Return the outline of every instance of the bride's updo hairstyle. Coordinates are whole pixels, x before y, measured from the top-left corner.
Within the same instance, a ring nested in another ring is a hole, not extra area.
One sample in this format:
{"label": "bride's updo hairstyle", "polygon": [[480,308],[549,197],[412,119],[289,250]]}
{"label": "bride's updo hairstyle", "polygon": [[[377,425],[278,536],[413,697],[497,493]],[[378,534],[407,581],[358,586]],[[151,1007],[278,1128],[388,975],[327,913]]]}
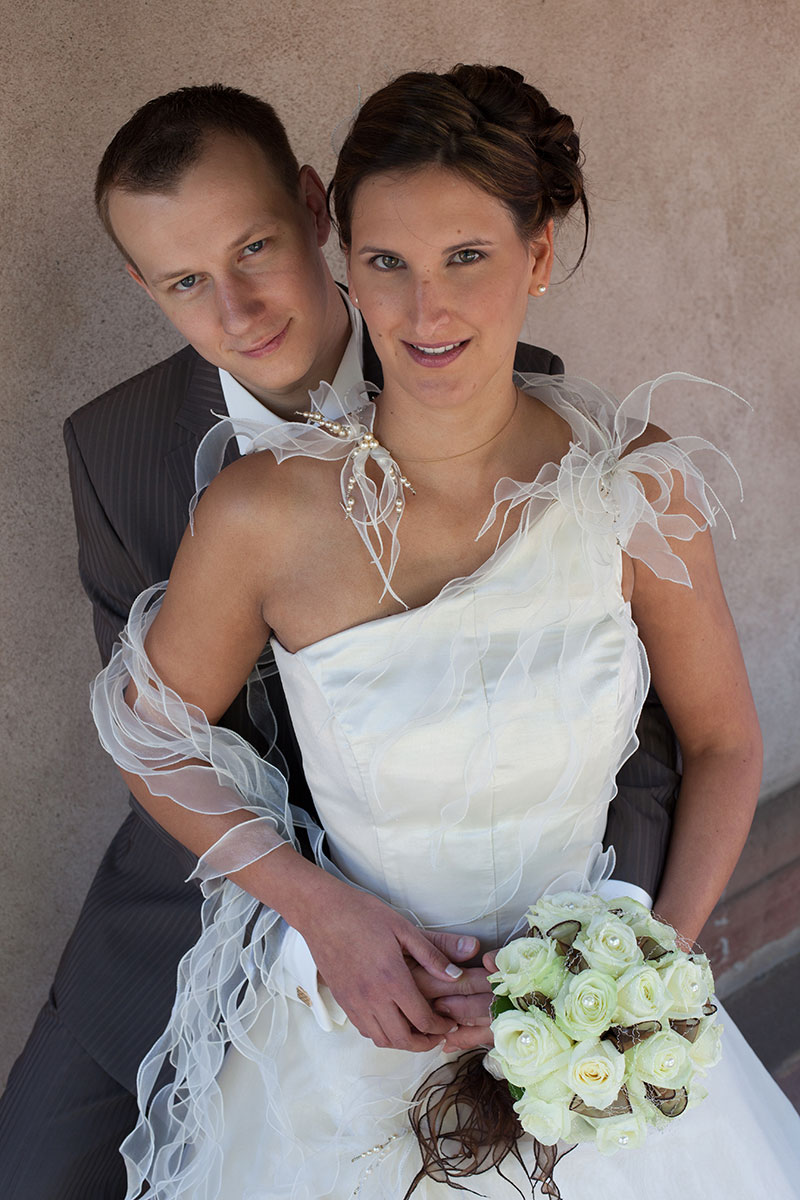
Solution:
{"label": "bride's updo hairstyle", "polygon": [[370,97],[361,108],[342,147],[328,196],[343,249],[350,248],[353,205],[358,186],[370,176],[416,170],[433,165],[450,169],[501,202],[511,214],[520,237],[526,242],[537,237],[551,218],[558,226],[577,204],[582,210],[585,237],[576,268],[585,254],[589,228],[589,210],[584,188],[579,139],[571,118],[554,108],[540,91],[524,81],[520,73],[508,67],[459,64],[447,73],[411,72],[400,76]]}

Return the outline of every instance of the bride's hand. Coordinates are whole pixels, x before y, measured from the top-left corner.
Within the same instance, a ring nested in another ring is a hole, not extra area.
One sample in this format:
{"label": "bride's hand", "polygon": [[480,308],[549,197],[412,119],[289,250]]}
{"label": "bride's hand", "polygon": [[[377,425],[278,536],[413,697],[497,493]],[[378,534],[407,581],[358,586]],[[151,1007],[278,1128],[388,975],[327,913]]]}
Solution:
{"label": "bride's hand", "polygon": [[[458,1029],[447,1036],[443,1048],[447,1052],[470,1050],[494,1045],[493,1034],[489,1027],[492,1019],[490,1010],[493,994],[489,985],[485,983],[486,993],[476,993],[471,999],[471,1004],[485,1003],[485,1009],[479,1020],[460,1023]],[[487,976],[496,971],[496,949],[482,954],[483,969],[481,973],[485,982]]]}
{"label": "bride's hand", "polygon": [[[487,992],[485,996],[486,1004],[485,1018],[473,1024],[459,1025],[458,1030],[448,1035],[442,1048],[447,1052],[468,1050],[483,1047],[490,1047],[494,1044],[492,1031],[488,1027],[491,1022],[491,1014],[489,1010],[493,996],[488,984],[486,984]],[[484,981],[488,975],[496,972],[496,951],[485,952],[482,958]]]}
{"label": "bride's hand", "polygon": [[[434,1010],[457,1023],[458,1028],[448,1034],[443,1047],[447,1052],[462,1051],[492,1044],[490,1007],[493,994],[487,980],[488,968],[475,966],[465,968],[459,979],[445,982],[429,974],[421,967],[412,965],[412,975],[422,995],[433,1003]],[[485,963],[489,955],[483,957]]]}

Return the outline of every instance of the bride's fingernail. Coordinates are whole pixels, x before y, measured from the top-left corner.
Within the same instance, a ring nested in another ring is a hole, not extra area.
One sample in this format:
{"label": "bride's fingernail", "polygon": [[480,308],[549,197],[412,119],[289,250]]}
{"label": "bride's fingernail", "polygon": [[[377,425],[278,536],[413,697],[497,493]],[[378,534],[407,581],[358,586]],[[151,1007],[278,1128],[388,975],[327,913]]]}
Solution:
{"label": "bride's fingernail", "polygon": [[458,979],[463,973],[463,969],[454,964],[450,963],[445,969],[445,973],[453,979]]}
{"label": "bride's fingernail", "polygon": [[472,953],[476,952],[478,943],[476,938],[469,936],[459,937],[457,945],[458,952],[462,954]]}

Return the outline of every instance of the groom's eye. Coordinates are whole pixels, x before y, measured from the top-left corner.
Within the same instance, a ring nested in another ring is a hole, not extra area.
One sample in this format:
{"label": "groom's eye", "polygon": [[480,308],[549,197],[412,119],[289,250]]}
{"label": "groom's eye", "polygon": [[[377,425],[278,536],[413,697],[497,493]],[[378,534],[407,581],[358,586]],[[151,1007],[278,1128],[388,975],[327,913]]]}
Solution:
{"label": "groom's eye", "polygon": [[177,282],[174,286],[176,291],[188,291],[194,286],[197,280],[197,275],[188,275]]}
{"label": "groom's eye", "polygon": [[250,256],[257,253],[263,248],[266,243],[266,238],[260,239],[249,244],[243,249],[242,254],[245,256]]}

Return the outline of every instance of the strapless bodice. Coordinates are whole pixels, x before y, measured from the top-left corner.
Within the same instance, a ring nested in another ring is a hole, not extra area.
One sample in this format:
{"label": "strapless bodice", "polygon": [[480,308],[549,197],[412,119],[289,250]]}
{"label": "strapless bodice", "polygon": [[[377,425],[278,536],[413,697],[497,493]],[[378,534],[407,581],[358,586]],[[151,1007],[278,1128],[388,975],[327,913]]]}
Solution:
{"label": "strapless bodice", "polygon": [[348,878],[415,916],[425,926],[474,932],[484,944],[501,945],[530,898],[567,872],[581,879],[602,836],[618,763],[633,746],[633,731],[645,685],[646,666],[628,608],[620,594],[621,552],[612,535],[595,546],[591,563],[583,552],[581,527],[566,507],[556,500],[519,528],[472,576],[452,582],[426,606],[350,628],[291,654],[275,641],[273,646],[303,758],[303,768],[327,835],[329,856]]}

